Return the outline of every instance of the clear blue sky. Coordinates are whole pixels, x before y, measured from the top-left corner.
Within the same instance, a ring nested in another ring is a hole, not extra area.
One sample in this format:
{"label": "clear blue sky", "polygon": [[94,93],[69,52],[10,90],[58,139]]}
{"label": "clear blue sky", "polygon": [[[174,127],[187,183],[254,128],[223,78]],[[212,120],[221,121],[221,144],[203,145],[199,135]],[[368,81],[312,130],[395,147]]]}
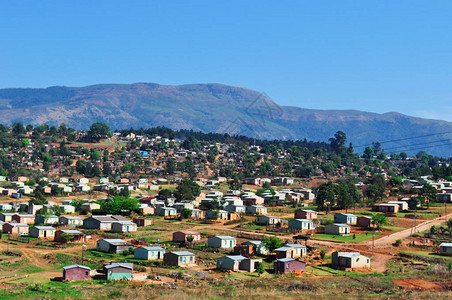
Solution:
{"label": "clear blue sky", "polygon": [[56,85],[79,86],[101,83],[153,82],[163,84],[205,83],[214,82],[246,87],[265,92],[277,103],[308,108],[335,109],[357,109],[382,113],[392,111],[418,116],[443,119],[452,121],[452,2],[446,1],[201,1],[79,1],[0,1],[0,87],[46,87]]}

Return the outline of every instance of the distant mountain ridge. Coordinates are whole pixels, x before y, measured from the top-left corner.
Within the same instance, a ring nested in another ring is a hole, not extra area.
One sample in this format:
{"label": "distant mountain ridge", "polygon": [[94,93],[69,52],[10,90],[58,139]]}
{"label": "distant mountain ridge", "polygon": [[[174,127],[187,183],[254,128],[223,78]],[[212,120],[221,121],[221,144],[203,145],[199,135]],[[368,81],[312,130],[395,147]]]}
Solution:
{"label": "distant mountain ridge", "polygon": [[[317,110],[278,105],[265,95],[246,88],[216,84],[191,84],[174,86],[151,83],[138,83],[134,84],[102,84],[83,87],[51,87],[43,89],[29,88],[16,88],[0,89],[0,111],[2,115],[0,123],[7,125],[20,121],[26,124],[38,125],[43,123],[58,125],[63,122],[73,128],[86,129],[94,122],[105,122],[113,129],[119,129],[164,126],[175,129],[192,129],[197,131],[238,134],[267,139],[306,139],[316,141],[326,141],[338,130],[344,131],[349,139],[359,150],[375,141],[405,140],[382,144],[388,153],[406,151],[416,153],[423,149],[435,155],[452,155],[451,146],[443,146],[452,143],[452,134],[436,135],[431,134],[446,132],[452,132],[452,123],[444,121],[418,118],[396,113],[381,114],[351,110]],[[410,140],[405,138],[430,135],[421,139]]]}

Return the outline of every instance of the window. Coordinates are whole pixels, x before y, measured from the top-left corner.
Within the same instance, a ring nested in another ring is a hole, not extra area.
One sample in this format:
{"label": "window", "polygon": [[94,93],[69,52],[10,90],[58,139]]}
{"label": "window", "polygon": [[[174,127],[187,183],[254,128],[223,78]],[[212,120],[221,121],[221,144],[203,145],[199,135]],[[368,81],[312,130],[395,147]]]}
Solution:
{"label": "window", "polygon": [[287,263],[286,268],[289,269],[290,265],[288,264]]}
{"label": "window", "polygon": [[179,261],[182,262],[183,260],[183,258],[181,257],[179,257]]}
{"label": "window", "polygon": [[190,262],[193,262],[193,256],[190,256]]}

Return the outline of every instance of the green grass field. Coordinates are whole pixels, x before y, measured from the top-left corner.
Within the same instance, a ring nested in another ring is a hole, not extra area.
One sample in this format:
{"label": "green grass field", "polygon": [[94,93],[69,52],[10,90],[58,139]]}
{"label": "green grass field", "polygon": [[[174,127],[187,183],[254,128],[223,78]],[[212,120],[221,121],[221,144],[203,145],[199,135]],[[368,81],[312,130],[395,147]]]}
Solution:
{"label": "green grass field", "polygon": [[[353,238],[353,234],[348,236],[343,236],[328,234],[318,234],[311,237],[311,239],[338,242],[359,242],[367,240],[372,239],[372,233],[370,232],[366,232],[368,233],[364,233],[355,235],[355,239]],[[375,234],[375,238],[376,238],[382,234],[377,232]]]}

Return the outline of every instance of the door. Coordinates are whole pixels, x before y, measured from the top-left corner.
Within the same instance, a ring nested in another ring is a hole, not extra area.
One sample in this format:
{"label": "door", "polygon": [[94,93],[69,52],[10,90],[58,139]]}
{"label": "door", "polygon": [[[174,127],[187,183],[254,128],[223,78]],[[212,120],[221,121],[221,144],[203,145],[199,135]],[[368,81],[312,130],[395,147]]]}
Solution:
{"label": "door", "polygon": [[129,233],[129,226],[127,224],[126,228],[126,232]]}
{"label": "door", "polygon": [[230,244],[230,248],[234,247],[232,245],[232,243],[233,241],[231,239]]}
{"label": "door", "polygon": [[183,264],[186,264],[186,257],[184,255],[183,260]]}

